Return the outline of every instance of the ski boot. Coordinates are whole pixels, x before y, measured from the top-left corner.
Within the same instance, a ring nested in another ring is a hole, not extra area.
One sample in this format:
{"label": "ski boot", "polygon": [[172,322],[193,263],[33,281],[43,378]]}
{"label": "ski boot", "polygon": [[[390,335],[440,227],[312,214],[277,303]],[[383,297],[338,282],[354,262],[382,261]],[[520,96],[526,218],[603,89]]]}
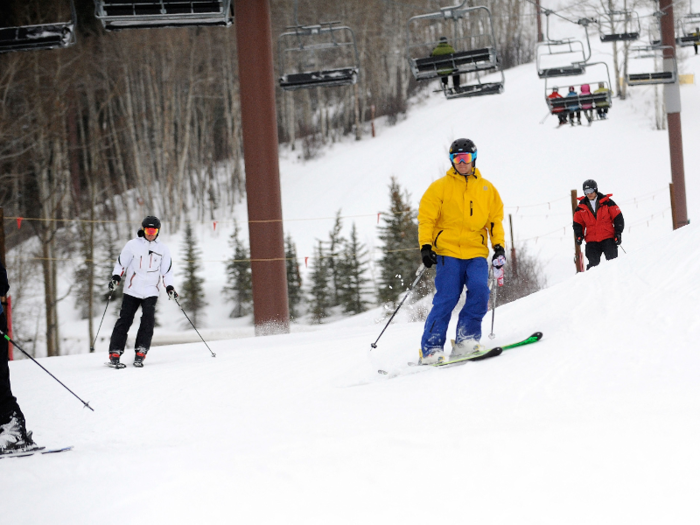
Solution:
{"label": "ski boot", "polygon": [[0,454],[4,454],[18,452],[23,452],[40,449],[35,443],[32,438],[32,432],[27,432],[24,418],[21,413],[15,411],[10,416],[8,420],[0,426]]}
{"label": "ski boot", "polygon": [[120,362],[120,358],[123,352],[122,350],[110,350],[109,355],[109,366],[118,369],[125,368],[126,365]]}
{"label": "ski boot", "polygon": [[133,365],[140,368],[143,367],[143,362],[146,357],[146,355],[148,351],[148,349],[141,347],[135,349],[136,350],[135,357]]}
{"label": "ski boot", "polygon": [[457,343],[453,343],[452,352],[449,359],[454,359],[464,357],[485,350],[484,346],[474,339],[465,339]]}
{"label": "ski boot", "polygon": [[440,363],[445,361],[446,357],[444,352],[440,349],[435,349],[431,352],[425,351],[421,349],[419,352],[419,365],[430,365]]}

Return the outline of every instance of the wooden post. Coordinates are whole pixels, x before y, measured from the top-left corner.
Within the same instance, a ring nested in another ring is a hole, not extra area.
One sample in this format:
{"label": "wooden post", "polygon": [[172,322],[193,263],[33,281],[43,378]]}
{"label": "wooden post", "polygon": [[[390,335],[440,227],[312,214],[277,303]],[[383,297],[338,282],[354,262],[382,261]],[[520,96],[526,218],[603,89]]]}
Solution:
{"label": "wooden post", "polygon": [[[579,273],[584,271],[583,260],[582,255],[581,248],[576,242],[575,234],[574,233],[575,251],[575,255],[574,260],[576,267],[576,272]],[[577,190],[571,190],[572,217],[575,212],[578,205]]]}
{"label": "wooden post", "polygon": [[516,251],[514,242],[514,238],[512,218],[512,214],[509,214],[510,233],[511,241],[511,265],[514,278],[517,278],[518,274],[517,269],[517,264]]}

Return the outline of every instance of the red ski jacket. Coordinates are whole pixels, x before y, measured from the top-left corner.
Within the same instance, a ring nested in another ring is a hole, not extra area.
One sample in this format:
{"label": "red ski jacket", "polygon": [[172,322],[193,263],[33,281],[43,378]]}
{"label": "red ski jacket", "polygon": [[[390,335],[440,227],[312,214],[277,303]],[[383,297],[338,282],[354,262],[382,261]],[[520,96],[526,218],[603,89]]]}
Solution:
{"label": "red ski jacket", "polygon": [[586,242],[598,242],[615,237],[616,234],[621,234],[624,229],[624,219],[621,211],[614,201],[610,198],[612,194],[605,195],[598,192],[598,201],[595,213],[592,209],[589,199],[585,196],[579,198],[579,204],[575,210],[573,226],[576,238],[583,237]]}

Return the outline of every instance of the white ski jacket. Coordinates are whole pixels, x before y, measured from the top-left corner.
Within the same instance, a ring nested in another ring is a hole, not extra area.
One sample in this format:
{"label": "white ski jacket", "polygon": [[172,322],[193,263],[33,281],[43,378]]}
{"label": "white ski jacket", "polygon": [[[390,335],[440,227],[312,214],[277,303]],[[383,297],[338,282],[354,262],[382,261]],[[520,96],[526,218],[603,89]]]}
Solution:
{"label": "white ski jacket", "polygon": [[169,250],[166,245],[156,240],[150,242],[143,237],[139,237],[129,241],[123,249],[114,267],[113,274],[121,275],[124,293],[140,299],[159,295],[161,275],[166,286],[174,286],[174,278],[172,272],[172,262]]}

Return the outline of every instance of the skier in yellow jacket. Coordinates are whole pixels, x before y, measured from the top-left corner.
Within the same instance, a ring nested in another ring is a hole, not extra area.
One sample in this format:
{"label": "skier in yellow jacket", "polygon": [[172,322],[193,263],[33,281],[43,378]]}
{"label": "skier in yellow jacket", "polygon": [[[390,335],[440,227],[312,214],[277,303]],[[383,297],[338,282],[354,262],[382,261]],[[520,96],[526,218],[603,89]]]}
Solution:
{"label": "skier in yellow jacket", "polygon": [[498,192],[492,183],[482,177],[475,165],[478,150],[471,140],[462,138],[454,141],[450,148],[450,159],[452,166],[445,176],[432,183],[420,201],[418,218],[419,224],[418,233],[422,259],[426,268],[436,265],[435,294],[431,311],[426,321],[421,344],[421,364],[432,364],[445,360],[444,347],[448,325],[453,311],[465,286],[467,291],[465,304],[459,315],[452,358],[469,354],[480,350],[481,322],[487,311],[489,298],[488,273],[489,238],[494,251],[492,265],[500,270],[505,263],[503,216],[503,204]]}

